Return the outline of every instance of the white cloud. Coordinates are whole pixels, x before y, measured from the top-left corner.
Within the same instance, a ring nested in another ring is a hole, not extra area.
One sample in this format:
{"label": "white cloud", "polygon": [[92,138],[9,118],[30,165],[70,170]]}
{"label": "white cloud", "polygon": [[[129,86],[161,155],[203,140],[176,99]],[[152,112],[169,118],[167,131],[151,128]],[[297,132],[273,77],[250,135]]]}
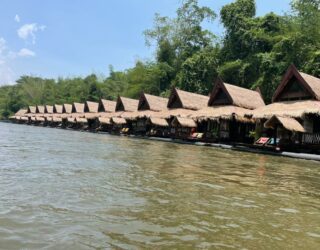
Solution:
{"label": "white cloud", "polygon": [[14,80],[16,77],[16,75],[11,66],[12,65],[14,65],[14,61],[21,57],[31,57],[35,56],[35,52],[26,48],[22,48],[17,52],[10,50],[7,45],[6,41],[4,38],[0,37],[0,85],[7,84],[14,84]]}
{"label": "white cloud", "polygon": [[4,63],[5,64],[0,64],[0,86],[6,84],[14,84],[14,79],[15,75],[13,71],[9,66]]}
{"label": "white cloud", "polygon": [[1,55],[6,49],[6,40],[4,38],[0,37],[0,57]]}
{"label": "white cloud", "polygon": [[16,14],[14,18],[14,19],[18,24],[20,22],[20,18],[18,14]]}
{"label": "white cloud", "polygon": [[25,57],[33,57],[35,56],[35,52],[32,51],[26,48],[22,48],[17,54],[18,56]]}
{"label": "white cloud", "polygon": [[32,43],[35,44],[36,36],[36,32],[41,31],[42,31],[47,27],[43,25],[38,25],[37,23],[33,23],[31,24],[25,24],[18,29],[17,31],[18,35],[21,39],[26,40],[30,37],[32,39]]}

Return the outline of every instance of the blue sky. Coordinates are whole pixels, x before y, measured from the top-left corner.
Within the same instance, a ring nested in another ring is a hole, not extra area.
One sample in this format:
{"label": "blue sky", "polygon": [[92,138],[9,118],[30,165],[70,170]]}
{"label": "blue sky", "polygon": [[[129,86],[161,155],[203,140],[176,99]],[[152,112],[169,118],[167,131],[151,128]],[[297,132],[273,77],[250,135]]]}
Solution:
{"label": "blue sky", "polygon": [[[23,74],[54,78],[61,77],[84,76],[91,73],[108,75],[108,65],[113,65],[116,70],[123,70],[133,66],[137,59],[152,59],[154,50],[145,46],[143,31],[152,27],[154,13],[158,12],[162,15],[174,16],[177,8],[181,5],[181,0],[83,0],[74,1],[58,0],[52,1],[26,0],[1,0],[0,9],[4,10],[0,16],[0,84],[11,84]],[[257,6],[257,15],[262,15],[271,11],[282,14],[290,9],[290,0],[256,0]],[[199,0],[200,5],[210,6],[217,14],[223,5],[232,2],[232,0]],[[216,34],[223,34],[223,28],[218,19],[214,22],[204,25]]]}

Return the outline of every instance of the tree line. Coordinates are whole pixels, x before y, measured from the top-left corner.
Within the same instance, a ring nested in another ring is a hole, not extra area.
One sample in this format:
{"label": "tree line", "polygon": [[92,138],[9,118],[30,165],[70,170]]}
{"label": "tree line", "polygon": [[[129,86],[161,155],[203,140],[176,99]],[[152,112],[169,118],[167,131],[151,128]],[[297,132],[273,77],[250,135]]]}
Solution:
{"label": "tree line", "polygon": [[[0,91],[0,116],[5,117],[28,105],[82,102],[86,100],[97,101],[101,98],[114,100],[119,95],[135,98],[143,91],[155,95],[168,96],[171,87],[175,86],[188,91],[207,95],[212,90],[214,79],[219,75],[225,82],[252,89],[259,87],[267,103],[270,101],[273,93],[289,65],[293,63],[300,70],[320,78],[320,0],[292,0],[290,12],[280,15],[271,12],[263,16],[257,17],[255,0],[237,0],[222,7],[221,12],[217,13],[208,7],[199,5],[197,0],[185,0],[177,10],[174,18],[159,15],[155,14],[153,26],[144,32],[147,46],[155,46],[155,57],[148,61],[137,61],[133,67],[123,71],[116,71],[111,65],[109,77],[100,77],[94,74],[84,77],[49,79],[31,76],[21,76],[13,86],[1,86]],[[204,22],[211,22],[217,18],[221,20],[225,31],[223,36],[218,36],[202,26]]]}

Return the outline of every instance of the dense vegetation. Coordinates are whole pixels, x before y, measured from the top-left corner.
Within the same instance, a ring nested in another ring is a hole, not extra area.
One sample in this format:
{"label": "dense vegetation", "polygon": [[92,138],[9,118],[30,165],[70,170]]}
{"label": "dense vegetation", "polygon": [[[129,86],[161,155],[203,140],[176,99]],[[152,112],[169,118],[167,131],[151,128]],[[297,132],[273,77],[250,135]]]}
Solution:
{"label": "dense vegetation", "polygon": [[93,74],[86,77],[50,79],[46,79],[30,76],[22,76],[14,86],[4,86],[0,88],[0,114],[4,117],[21,108],[31,104],[45,104],[80,102],[87,100],[97,101],[101,98],[114,99],[119,95],[136,98],[142,90],[151,94],[167,96],[171,86],[176,86],[182,89],[207,95],[212,88],[213,81],[219,75],[227,82],[248,88],[260,87],[266,102],[270,101],[272,93],[289,65],[293,63],[302,71],[320,77],[320,0],[292,0],[290,13],[283,15],[278,15],[271,13],[261,17],[256,17],[256,8],[254,0],[237,0],[221,9],[219,17],[226,31],[222,37],[218,37],[209,30],[203,28],[203,23],[218,18],[217,14],[209,8],[199,6],[197,0],[185,0],[177,11],[175,18],[163,17],[156,13],[153,27],[144,32],[147,45],[152,45],[156,47],[155,59],[151,61],[137,61],[135,67],[122,71],[115,71],[110,65],[110,76],[101,79]]}

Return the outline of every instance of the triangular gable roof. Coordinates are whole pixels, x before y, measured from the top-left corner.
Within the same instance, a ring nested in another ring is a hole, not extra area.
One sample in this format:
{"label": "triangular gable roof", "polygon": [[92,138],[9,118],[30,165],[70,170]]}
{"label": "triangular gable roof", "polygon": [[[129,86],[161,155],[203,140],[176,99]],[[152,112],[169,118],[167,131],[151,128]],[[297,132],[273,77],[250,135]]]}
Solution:
{"label": "triangular gable roof", "polygon": [[57,113],[61,114],[63,111],[63,105],[61,105],[55,104],[53,107],[53,113]]}
{"label": "triangular gable roof", "polygon": [[305,90],[309,93],[312,98],[316,100],[320,100],[320,79],[310,75],[298,71],[296,67],[292,64],[288,69],[282,80],[282,81],[276,90],[272,98],[272,102],[276,102],[279,97],[292,77],[295,77]]}
{"label": "triangular gable roof", "polygon": [[74,102],[72,105],[72,113],[84,113],[84,105],[85,107],[84,103],[80,103]]}
{"label": "triangular gable roof", "polygon": [[45,105],[44,108],[44,113],[48,113],[52,114],[53,112],[53,106],[49,105]]}
{"label": "triangular gable roof", "polygon": [[40,105],[37,105],[36,108],[36,113],[44,113],[44,106]]}
{"label": "triangular gable roof", "polygon": [[84,112],[97,113],[98,111],[99,103],[95,102],[87,101],[86,100],[84,108]]}
{"label": "triangular gable roof", "polygon": [[114,101],[107,100],[103,99],[101,99],[99,103],[98,112],[115,112],[116,106],[116,102]]}
{"label": "triangular gable roof", "polygon": [[[143,92],[140,96],[139,101],[138,108],[139,112],[140,110],[144,110],[159,111],[165,110],[167,109],[168,99],[169,98],[165,98],[148,94],[144,93]],[[148,108],[143,108],[146,107]]]}
{"label": "triangular gable roof", "polygon": [[[177,89],[178,88],[172,88],[169,99],[167,107],[170,109],[171,108],[180,108],[194,110],[198,110],[207,106],[209,98],[210,97],[206,96],[189,92]],[[173,105],[178,99],[179,103],[178,107]]]}
{"label": "triangular gable roof", "polygon": [[277,124],[280,124],[285,128],[290,131],[298,132],[302,132],[302,133],[306,132],[304,128],[295,118],[287,117],[283,117],[275,115],[268,120],[264,123],[264,126],[267,128],[275,128]]}
{"label": "triangular gable roof", "polygon": [[21,116],[25,115],[28,111],[27,109],[22,109],[18,110],[15,114],[15,116]]}
{"label": "triangular gable roof", "polygon": [[36,113],[36,106],[28,106],[28,110],[27,108],[28,112],[29,113]]}
{"label": "triangular gable roof", "polygon": [[72,104],[63,104],[63,109],[62,113],[68,113],[68,114],[72,113]]}
{"label": "triangular gable roof", "polygon": [[216,81],[214,89],[213,89],[209,99],[208,106],[214,106],[214,102],[216,98],[220,91],[222,91],[228,99],[229,102],[226,104],[236,106],[248,109],[255,109],[259,107],[265,106],[265,104],[259,91],[250,90],[248,89],[233,85],[223,82],[221,78],[218,77]]}
{"label": "triangular gable roof", "polygon": [[116,109],[116,111],[126,111],[130,112],[137,111],[138,107],[139,100],[138,102],[138,100],[119,96],[117,100]]}

